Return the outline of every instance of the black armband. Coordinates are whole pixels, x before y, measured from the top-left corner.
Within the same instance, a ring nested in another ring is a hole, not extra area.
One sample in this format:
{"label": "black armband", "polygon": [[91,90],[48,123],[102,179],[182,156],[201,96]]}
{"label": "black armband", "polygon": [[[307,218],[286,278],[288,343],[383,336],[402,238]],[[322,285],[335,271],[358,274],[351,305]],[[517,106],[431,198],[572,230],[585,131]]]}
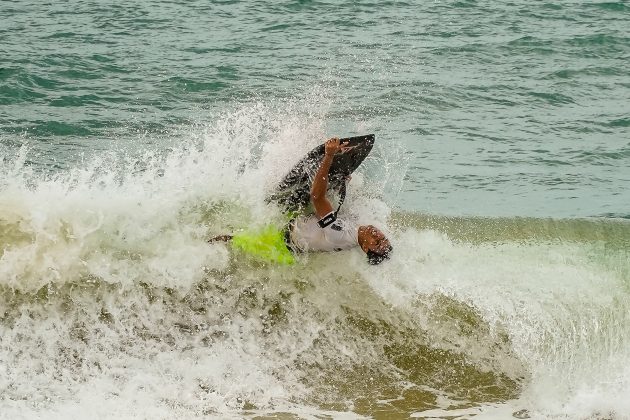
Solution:
{"label": "black armband", "polygon": [[320,228],[324,228],[335,222],[336,218],[336,213],[332,211],[326,215],[318,221],[318,226],[319,224]]}

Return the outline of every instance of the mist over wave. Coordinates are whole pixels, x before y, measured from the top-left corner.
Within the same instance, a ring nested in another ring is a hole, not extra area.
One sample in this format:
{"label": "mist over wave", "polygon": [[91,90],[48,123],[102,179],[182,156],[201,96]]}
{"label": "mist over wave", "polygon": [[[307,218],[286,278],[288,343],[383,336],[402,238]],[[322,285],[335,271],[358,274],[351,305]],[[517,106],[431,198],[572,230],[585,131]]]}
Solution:
{"label": "mist over wave", "polygon": [[[139,418],[249,417],[290,413],[304,417],[401,415],[504,418],[505,414],[534,417],[624,417],[630,410],[626,397],[630,390],[629,257],[630,224],[621,220],[573,220],[446,218],[395,211],[384,197],[401,183],[406,170],[398,149],[378,147],[359,173],[354,176],[344,210],[361,221],[374,221],[392,234],[395,258],[379,267],[368,266],[360,250],[302,256],[294,267],[263,266],[229,250],[224,244],[206,244],[208,236],[283,220],[278,208],[264,203],[265,194],[302,155],[324,139],[327,131],[321,115],[326,100],[286,104],[281,108],[255,102],[217,116],[208,123],[190,126],[167,147],[102,152],[66,170],[46,174],[31,170],[28,146],[6,150],[0,171],[0,398],[4,418],[81,418],[85,416]],[[357,132],[370,126],[357,121]]]}

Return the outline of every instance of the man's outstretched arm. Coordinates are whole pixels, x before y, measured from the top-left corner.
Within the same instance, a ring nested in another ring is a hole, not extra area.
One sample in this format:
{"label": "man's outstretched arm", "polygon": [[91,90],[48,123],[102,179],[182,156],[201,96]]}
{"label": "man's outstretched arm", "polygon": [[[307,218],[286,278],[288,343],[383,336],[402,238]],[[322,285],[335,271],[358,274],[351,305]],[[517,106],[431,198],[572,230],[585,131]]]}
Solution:
{"label": "man's outstretched arm", "polygon": [[320,219],[333,212],[333,208],[326,195],[328,184],[329,171],[336,153],[340,151],[342,147],[338,138],[331,138],[325,142],[325,154],[318,170],[315,175],[311,189],[311,201],[314,205],[316,214]]}

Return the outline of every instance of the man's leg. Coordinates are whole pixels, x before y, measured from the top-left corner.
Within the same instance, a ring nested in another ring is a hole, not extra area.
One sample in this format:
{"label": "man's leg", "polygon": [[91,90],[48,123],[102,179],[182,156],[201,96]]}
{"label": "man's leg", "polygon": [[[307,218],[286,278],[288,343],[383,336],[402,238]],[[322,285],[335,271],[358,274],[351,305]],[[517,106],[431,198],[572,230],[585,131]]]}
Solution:
{"label": "man's leg", "polygon": [[233,235],[229,235],[225,234],[227,235],[220,235],[207,240],[208,243],[219,242],[217,241],[227,242],[233,239]]}

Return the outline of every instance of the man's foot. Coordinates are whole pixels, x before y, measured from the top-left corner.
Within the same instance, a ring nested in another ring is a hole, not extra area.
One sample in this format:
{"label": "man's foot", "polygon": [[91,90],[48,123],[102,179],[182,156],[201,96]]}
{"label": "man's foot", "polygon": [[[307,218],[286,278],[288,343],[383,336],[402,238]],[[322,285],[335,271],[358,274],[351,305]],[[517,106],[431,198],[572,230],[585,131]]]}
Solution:
{"label": "man's foot", "polygon": [[218,242],[219,241],[226,242],[230,241],[233,237],[233,235],[220,235],[207,240],[208,243]]}

